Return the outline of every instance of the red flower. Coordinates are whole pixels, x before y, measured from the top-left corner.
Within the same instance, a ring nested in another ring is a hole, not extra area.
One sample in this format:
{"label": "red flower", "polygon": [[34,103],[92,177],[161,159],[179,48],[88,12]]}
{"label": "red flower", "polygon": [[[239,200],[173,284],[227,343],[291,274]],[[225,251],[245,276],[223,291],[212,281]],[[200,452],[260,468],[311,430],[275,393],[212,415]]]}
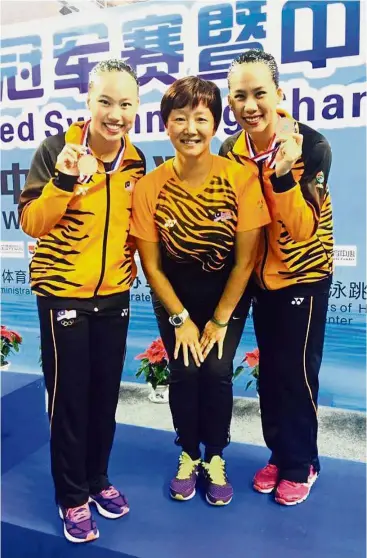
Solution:
{"label": "red flower", "polygon": [[150,364],[155,364],[160,362],[163,360],[168,360],[168,356],[165,349],[161,337],[152,342],[150,346],[146,350],[146,351],[140,354],[135,357],[136,360],[141,360],[145,358],[148,359]]}
{"label": "red flower", "polygon": [[22,337],[17,333],[13,331],[11,333],[13,334],[14,338],[14,339],[18,344],[22,342]]}
{"label": "red flower", "polygon": [[243,360],[243,362],[247,362],[250,368],[251,367],[252,368],[258,365],[259,363],[259,349],[257,348],[250,352],[245,353],[245,357]]}
{"label": "red flower", "polygon": [[1,337],[7,339],[10,343],[17,342],[18,344],[22,342],[22,338],[18,333],[11,330],[9,330],[4,326],[1,325],[0,334],[1,332]]}
{"label": "red flower", "polygon": [[8,329],[4,326],[1,326],[1,337],[6,339],[11,342],[12,342],[13,338],[11,331],[7,330]]}

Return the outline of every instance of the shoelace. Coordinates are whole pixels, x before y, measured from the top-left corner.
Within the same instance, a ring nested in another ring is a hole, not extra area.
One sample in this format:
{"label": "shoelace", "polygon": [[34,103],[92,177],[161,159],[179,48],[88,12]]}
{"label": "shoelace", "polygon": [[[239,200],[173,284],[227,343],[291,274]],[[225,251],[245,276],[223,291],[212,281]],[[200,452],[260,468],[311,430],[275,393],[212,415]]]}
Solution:
{"label": "shoelace", "polygon": [[80,522],[86,520],[90,518],[90,512],[89,507],[86,503],[85,505],[77,508],[68,508],[66,512],[66,518],[74,522]]}
{"label": "shoelace", "polygon": [[217,485],[224,486],[227,482],[227,476],[225,470],[225,460],[224,460],[218,456],[214,456],[209,464],[202,464],[209,475],[212,482]]}
{"label": "shoelace", "polygon": [[104,498],[111,499],[119,496],[119,492],[112,486],[107,489],[102,490],[101,493],[101,494]]}
{"label": "shoelace", "polygon": [[196,463],[191,459],[189,455],[184,452],[180,455],[179,460],[179,464],[178,471],[176,477],[177,478],[181,480],[184,480],[189,478],[194,470],[196,466]]}

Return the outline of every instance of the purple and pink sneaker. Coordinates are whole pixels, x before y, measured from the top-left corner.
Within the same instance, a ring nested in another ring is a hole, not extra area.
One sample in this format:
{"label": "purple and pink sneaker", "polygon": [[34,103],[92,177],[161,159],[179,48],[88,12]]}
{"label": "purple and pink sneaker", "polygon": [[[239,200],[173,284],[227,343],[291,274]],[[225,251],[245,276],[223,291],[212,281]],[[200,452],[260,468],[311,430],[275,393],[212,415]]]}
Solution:
{"label": "purple and pink sneaker", "polygon": [[221,506],[228,505],[231,501],[233,497],[233,488],[227,478],[225,466],[225,461],[219,456],[213,456],[209,463],[202,461],[202,470],[206,485],[206,499],[209,504],[217,506]]}
{"label": "purple and pink sneaker", "polygon": [[195,496],[196,490],[196,485],[201,459],[193,460],[191,458],[187,453],[183,451],[179,458],[178,468],[176,476],[170,481],[170,495],[173,499],[184,501],[189,500]]}
{"label": "purple and pink sneaker", "polygon": [[89,502],[95,504],[99,513],[104,517],[110,519],[116,519],[126,515],[129,511],[129,506],[126,497],[111,485],[97,494],[90,494]]}
{"label": "purple and pink sneaker", "polygon": [[62,506],[59,506],[59,514],[64,524],[64,535],[68,541],[75,543],[83,543],[92,541],[99,538],[99,532],[90,510],[89,504],[87,502],[86,504],[72,508],[66,508]]}

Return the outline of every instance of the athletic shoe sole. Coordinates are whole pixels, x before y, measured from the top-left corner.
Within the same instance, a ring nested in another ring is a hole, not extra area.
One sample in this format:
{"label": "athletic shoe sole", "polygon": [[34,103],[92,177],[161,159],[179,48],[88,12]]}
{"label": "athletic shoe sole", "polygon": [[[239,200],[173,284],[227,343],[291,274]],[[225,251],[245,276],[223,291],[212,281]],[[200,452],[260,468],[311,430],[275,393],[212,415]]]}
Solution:
{"label": "athletic shoe sole", "polygon": [[210,505],[215,506],[225,506],[231,503],[233,496],[227,501],[222,500],[212,501],[208,496],[208,494],[206,494],[206,500]]}
{"label": "athletic shoe sole", "polygon": [[91,497],[89,499],[89,503],[91,503],[95,505],[99,514],[104,517],[108,519],[117,519],[127,514],[130,510],[128,506],[124,507],[122,512],[119,514],[115,514],[106,510],[95,500]]}
{"label": "athletic shoe sole", "polygon": [[196,492],[196,489],[194,489],[192,493],[188,496],[186,496],[186,497],[181,494],[177,493],[174,493],[174,492],[170,490],[170,494],[171,498],[180,501],[187,501],[191,499],[195,496]]}
{"label": "athletic shoe sole", "polygon": [[276,487],[276,485],[273,486],[273,487],[265,489],[258,486],[259,485],[253,484],[253,489],[258,492],[264,494],[268,494],[272,492],[273,492]]}

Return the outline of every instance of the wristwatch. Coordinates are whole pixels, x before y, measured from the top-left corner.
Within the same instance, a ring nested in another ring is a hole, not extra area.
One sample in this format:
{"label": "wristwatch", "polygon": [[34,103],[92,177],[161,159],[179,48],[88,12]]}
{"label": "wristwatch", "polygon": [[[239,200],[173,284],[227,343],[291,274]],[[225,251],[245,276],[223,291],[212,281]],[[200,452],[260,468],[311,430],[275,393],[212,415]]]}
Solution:
{"label": "wristwatch", "polygon": [[181,313],[172,315],[169,318],[169,323],[172,325],[176,328],[181,326],[186,320],[189,316],[188,310],[184,309]]}

